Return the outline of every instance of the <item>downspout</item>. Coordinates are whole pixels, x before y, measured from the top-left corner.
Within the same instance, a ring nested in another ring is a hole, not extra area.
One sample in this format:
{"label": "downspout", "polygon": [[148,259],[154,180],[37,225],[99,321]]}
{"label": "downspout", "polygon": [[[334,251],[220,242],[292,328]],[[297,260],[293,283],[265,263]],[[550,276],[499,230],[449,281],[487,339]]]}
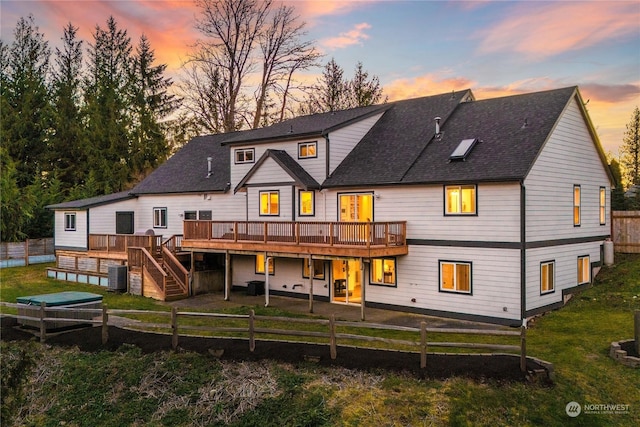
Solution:
{"label": "downspout", "polygon": [[520,294],[521,314],[522,326],[526,327],[526,249],[526,189],[522,180],[520,183],[520,235],[521,245],[520,249],[521,255],[521,277],[520,279],[521,283],[520,288],[521,296]]}
{"label": "downspout", "polygon": [[326,156],[325,161],[326,168],[325,175],[325,179],[329,178],[330,172],[330,140],[328,134],[324,134],[325,142],[326,142],[325,147],[326,145],[325,156]]}
{"label": "downspout", "polygon": [[[90,219],[89,221],[90,213],[90,209],[87,209],[86,218],[86,247],[88,251],[90,249],[89,245],[90,235]],[[63,215],[63,220],[64,218],[64,213]]]}

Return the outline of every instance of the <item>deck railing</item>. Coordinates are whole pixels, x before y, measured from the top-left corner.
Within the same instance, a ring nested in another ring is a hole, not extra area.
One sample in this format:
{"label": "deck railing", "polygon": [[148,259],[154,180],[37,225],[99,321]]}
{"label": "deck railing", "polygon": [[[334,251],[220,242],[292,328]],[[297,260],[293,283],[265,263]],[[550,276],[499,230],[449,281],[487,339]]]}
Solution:
{"label": "deck railing", "polygon": [[250,221],[221,221],[187,220],[184,224],[184,240],[214,240],[236,242],[271,243],[312,244],[330,246],[360,246],[365,247],[380,246],[385,247],[406,245],[406,221],[392,222],[289,222],[274,221],[270,222]]}
{"label": "deck railing", "polygon": [[153,254],[159,254],[162,242],[162,236],[138,235],[112,234],[89,234],[89,250],[98,251],[111,252],[126,253],[129,247],[140,247],[145,248]]}

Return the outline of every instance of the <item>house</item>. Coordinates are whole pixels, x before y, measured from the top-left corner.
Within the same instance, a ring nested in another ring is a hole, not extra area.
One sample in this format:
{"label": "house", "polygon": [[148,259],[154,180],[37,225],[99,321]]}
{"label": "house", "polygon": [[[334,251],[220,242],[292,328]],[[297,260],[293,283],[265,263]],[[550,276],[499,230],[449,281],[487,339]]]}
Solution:
{"label": "house", "polygon": [[[603,242],[610,237],[610,190],[613,182],[601,147],[577,87],[567,88],[477,101],[469,90],[296,118],[264,128],[195,138],[128,193],[55,205],[57,265],[49,274],[53,277],[77,279],[78,267],[95,259],[129,265],[129,291],[158,298],[183,297],[201,292],[222,291],[227,299],[237,287],[258,293],[264,285],[266,304],[270,294],[308,298],[311,311],[315,300],[360,306],[364,317],[366,306],[501,324],[521,324],[533,315],[562,306],[571,293],[590,284],[603,261]],[[166,293],[177,281],[180,292]]]}

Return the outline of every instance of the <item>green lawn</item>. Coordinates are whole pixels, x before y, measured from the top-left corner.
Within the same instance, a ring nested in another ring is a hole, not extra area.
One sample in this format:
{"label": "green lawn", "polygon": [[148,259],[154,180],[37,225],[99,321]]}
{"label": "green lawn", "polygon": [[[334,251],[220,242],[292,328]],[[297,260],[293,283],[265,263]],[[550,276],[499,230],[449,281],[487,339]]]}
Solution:
{"label": "green lawn", "polygon": [[[144,356],[137,349],[124,346],[121,351],[84,354],[76,350],[53,349],[38,343],[2,344],[3,418],[13,416],[17,424],[38,426],[131,425],[173,426],[204,425],[272,426],[309,425],[384,426],[388,425],[523,426],[635,426],[640,425],[640,370],[624,367],[608,357],[610,342],[633,337],[633,312],[640,309],[640,256],[616,255],[616,266],[602,269],[591,288],[577,295],[562,309],[546,314],[530,323],[527,338],[528,354],[554,363],[555,379],[551,386],[541,384],[480,382],[457,377],[445,381],[423,380],[386,372],[364,372],[322,368],[312,365],[290,366],[285,364],[264,362],[231,364],[203,355],[170,352]],[[70,284],[46,279],[43,265],[1,270],[0,300],[14,302],[15,297],[70,289]],[[106,304],[114,308],[167,309],[164,305],[146,298],[111,294],[96,286],[72,285],[74,289],[104,294]],[[571,400],[583,405],[630,405],[623,414],[582,413],[577,418],[569,418],[564,409]],[[11,393],[11,373],[19,377],[18,372],[27,372],[22,395]],[[18,369],[21,363],[38,369]]]}

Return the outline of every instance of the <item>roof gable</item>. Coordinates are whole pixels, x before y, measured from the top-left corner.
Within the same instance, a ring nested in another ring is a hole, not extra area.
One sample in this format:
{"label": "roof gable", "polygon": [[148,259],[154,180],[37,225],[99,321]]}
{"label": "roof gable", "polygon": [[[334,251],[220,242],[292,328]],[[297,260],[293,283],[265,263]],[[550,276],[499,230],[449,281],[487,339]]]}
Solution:
{"label": "roof gable", "polygon": [[320,188],[318,182],[297,162],[284,150],[278,150],[268,149],[237,185],[233,192],[240,191],[247,186],[248,182],[268,159],[273,159],[292,179],[298,186],[306,190]]}

